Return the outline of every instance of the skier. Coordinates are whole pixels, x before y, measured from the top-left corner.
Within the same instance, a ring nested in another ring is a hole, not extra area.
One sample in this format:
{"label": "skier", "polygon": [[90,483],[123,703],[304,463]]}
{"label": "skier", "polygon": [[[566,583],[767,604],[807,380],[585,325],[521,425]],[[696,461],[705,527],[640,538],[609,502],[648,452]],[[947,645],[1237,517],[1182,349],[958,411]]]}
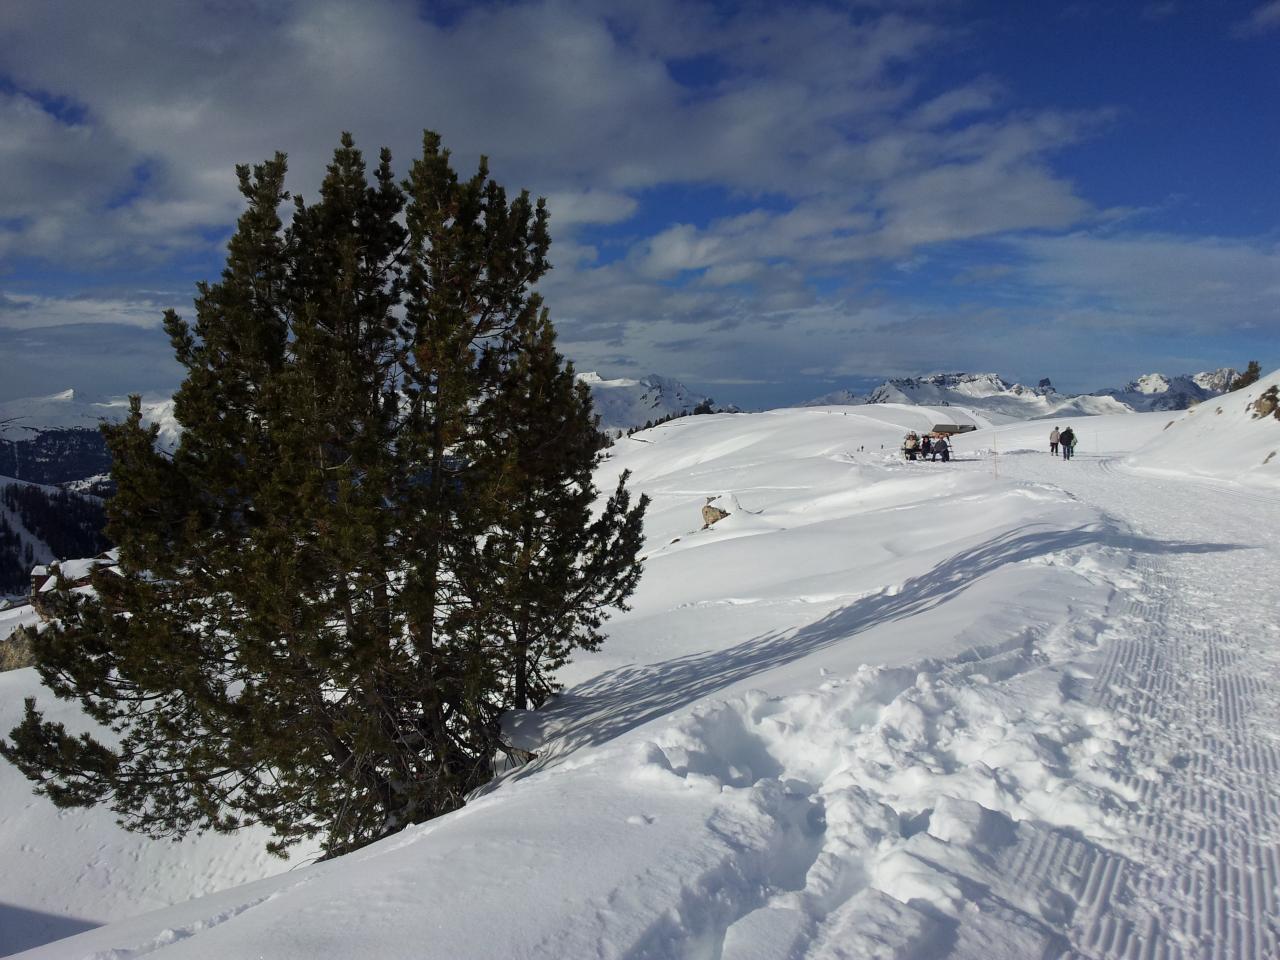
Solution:
{"label": "skier", "polygon": [[1057,455],[1060,439],[1060,431],[1056,426],[1051,432],[1049,436],[1049,442],[1051,455]]}
{"label": "skier", "polygon": [[1072,455],[1076,439],[1074,432],[1071,427],[1068,427],[1059,434],[1059,442],[1064,460],[1069,460]]}

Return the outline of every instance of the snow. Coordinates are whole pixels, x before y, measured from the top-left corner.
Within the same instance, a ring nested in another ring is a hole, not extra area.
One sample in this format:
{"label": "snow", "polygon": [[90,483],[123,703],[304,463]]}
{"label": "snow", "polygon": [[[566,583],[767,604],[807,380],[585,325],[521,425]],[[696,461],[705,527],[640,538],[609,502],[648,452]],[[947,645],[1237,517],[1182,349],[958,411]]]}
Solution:
{"label": "snow", "polygon": [[679,381],[654,374],[639,380],[626,378],[604,379],[595,371],[577,374],[577,379],[590,387],[595,412],[600,418],[600,429],[616,435],[628,429],[675,414],[687,413],[709,398],[693,392]]}
{"label": "snow", "polygon": [[[542,710],[509,718],[538,759],[506,774],[463,809],[331,862],[306,866],[141,916],[139,911],[227,883],[264,865],[235,852],[191,848],[171,861],[150,841],[98,851],[102,836],[124,845],[96,810],[64,822],[0,767],[0,859],[19,864],[0,879],[0,901],[17,914],[118,921],[33,951],[30,957],[404,957],[955,958],[1279,956],[1277,886],[1280,876],[1280,743],[1280,638],[1270,581],[1280,552],[1280,498],[1254,475],[1272,425],[1242,419],[1229,396],[1224,414],[1122,414],[1071,420],[1083,443],[1071,463],[1047,455],[1048,421],[1003,424],[976,408],[884,404],[688,417],[618,441],[599,473],[604,490],[624,467],[651,498],[644,576],[630,611],[611,622],[606,644],[565,669],[566,692]],[[901,434],[942,422],[980,422],[983,429],[957,437],[952,464],[901,462]],[[22,670],[0,677],[0,708],[8,720],[33,679]],[[1248,449],[1235,467],[1210,448],[1205,416]],[[704,531],[699,510],[709,496],[731,514]],[[1215,483],[1195,478],[1216,463]]]}
{"label": "snow", "polygon": [[809,402],[804,406],[823,406],[835,404],[892,403],[921,404],[963,404],[1010,419],[1089,416],[1158,410],[1181,410],[1225,392],[1237,372],[1229,368],[1170,378],[1160,373],[1147,374],[1119,389],[1101,390],[1089,395],[1069,396],[1058,393],[1047,378],[1034,388],[1008,383],[995,373],[946,373],[920,377],[887,380],[868,395],[859,397],[846,390],[835,391]]}
{"label": "snow", "polygon": [[[38,432],[54,429],[96,429],[103,420],[115,422],[124,420],[128,414],[130,400],[126,397],[114,397],[99,401],[85,401],[71,388],[48,396],[7,401],[0,404],[0,439],[23,440]],[[158,424],[161,444],[166,450],[176,447],[181,429],[173,415],[173,399],[166,397],[143,398],[142,409],[144,424]]]}
{"label": "snow", "polygon": [[1280,421],[1273,416],[1257,417],[1252,405],[1265,390],[1280,385],[1280,370],[1247,387],[1201,404],[1169,423],[1168,429],[1127,460],[1129,466],[1152,472],[1175,474],[1185,473],[1276,489],[1280,487]]}
{"label": "snow", "polygon": [[[124,917],[149,911],[287,870],[291,864],[266,854],[263,846],[270,837],[260,828],[232,836],[211,834],[178,840],[154,840],[123,830],[107,808],[57,810],[48,799],[32,795],[31,784],[7,763],[0,759],[0,862],[6,867],[0,873],[0,956]],[[41,685],[33,668],[0,672],[0,736],[5,736],[21,719],[25,697],[36,696],[49,719],[66,723],[74,732],[91,728],[79,709],[53,698]],[[27,623],[34,622],[30,607],[17,607],[13,612]],[[0,611],[0,635],[6,635],[9,625]],[[305,861],[312,852],[302,851],[293,862]]]}
{"label": "snow", "polygon": [[19,603],[0,610],[0,641],[6,640],[19,629],[37,625],[40,619],[31,604]]}

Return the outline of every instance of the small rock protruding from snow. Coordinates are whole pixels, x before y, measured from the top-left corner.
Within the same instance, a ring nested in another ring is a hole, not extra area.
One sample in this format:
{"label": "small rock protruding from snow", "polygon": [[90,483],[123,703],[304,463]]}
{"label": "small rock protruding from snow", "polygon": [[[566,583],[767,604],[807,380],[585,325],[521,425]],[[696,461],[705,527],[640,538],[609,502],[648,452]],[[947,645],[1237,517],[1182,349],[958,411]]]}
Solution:
{"label": "small rock protruding from snow", "polygon": [[706,503],[701,509],[702,517],[704,522],[703,529],[707,529],[714,524],[731,515],[728,511],[713,505],[717,497],[708,497]]}

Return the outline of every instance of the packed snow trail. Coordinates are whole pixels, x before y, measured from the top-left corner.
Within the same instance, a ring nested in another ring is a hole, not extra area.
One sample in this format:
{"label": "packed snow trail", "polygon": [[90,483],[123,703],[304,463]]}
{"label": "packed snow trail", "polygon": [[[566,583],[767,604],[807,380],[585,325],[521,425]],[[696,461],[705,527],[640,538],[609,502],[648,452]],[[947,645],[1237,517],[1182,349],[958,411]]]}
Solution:
{"label": "packed snow trail", "polygon": [[[1055,484],[1123,521],[1137,534],[1202,545],[1202,549],[1135,552],[1132,571],[1146,595],[1121,594],[1089,698],[1134,730],[1119,787],[1134,797],[1124,820],[1127,858],[1103,854],[1090,869],[1088,889],[1071,923],[1071,948],[1088,957],[1161,958],[1221,957],[1263,960],[1280,956],[1280,638],[1274,577],[1280,566],[1280,496],[1213,482],[1156,478],[1122,469],[1113,459],[1082,457],[1068,463],[1035,454],[1002,459],[1003,474]],[[990,469],[988,464],[963,464],[960,469]]]}

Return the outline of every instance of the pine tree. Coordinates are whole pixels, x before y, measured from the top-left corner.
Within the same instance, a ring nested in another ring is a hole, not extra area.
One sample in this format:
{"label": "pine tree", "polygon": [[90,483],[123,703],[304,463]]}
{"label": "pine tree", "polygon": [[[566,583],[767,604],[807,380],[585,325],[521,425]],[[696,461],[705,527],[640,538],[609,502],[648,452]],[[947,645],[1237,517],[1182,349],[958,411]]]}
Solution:
{"label": "pine tree", "polygon": [[520,709],[539,705],[557,689],[550,676],[577,649],[596,650],[602,639],[599,629],[607,609],[623,607],[641,572],[634,560],[642,541],[641,520],[648,498],[631,508],[625,472],[601,514],[592,522],[590,509],[597,496],[591,472],[607,442],[592,411],[590,393],[555,349],[554,331],[544,311],[512,331],[517,344],[502,388],[480,412],[491,435],[501,438],[494,500],[504,506],[484,542],[482,561],[473,567],[488,579],[489,613],[497,622],[483,626],[484,633],[505,637],[510,704]]}
{"label": "pine tree", "polygon": [[[313,205],[297,199],[290,228],[282,229],[285,157],[237,171],[246,203],[219,283],[199,285],[194,325],[169,312],[164,323],[186,378],[174,400],[183,438],[172,459],[160,454],[135,397],[126,423],[104,428],[118,491],[109,504],[108,535],[120,546],[120,572],[96,575],[97,599],[56,591],[57,624],[32,639],[37,667],[45,685],[121,735],[117,743],[71,734],[27,703],[25,719],[0,749],[58,805],[110,804],[127,826],[155,835],[265,823],[276,834],[273,850],[318,835],[331,855],[456,808],[487,778],[499,739],[498,717],[513,701],[523,663],[560,663],[571,646],[592,646],[606,608],[621,606],[635,586],[643,503],[631,508],[623,483],[594,523],[588,517],[596,449],[584,431],[587,398],[531,405],[531,382],[564,383],[550,323],[529,288],[548,268],[548,214],[524,193],[510,203],[485,169],[461,183],[430,132],[406,182],[397,185],[386,150],[370,184],[362,156],[345,134]],[[539,485],[537,521],[557,550],[531,551],[511,537],[511,516],[526,483]],[[543,429],[570,439],[533,470],[526,436]]]}
{"label": "pine tree", "polygon": [[1231,383],[1229,387],[1230,391],[1238,390],[1250,385],[1258,380],[1261,374],[1261,370],[1259,362],[1255,360],[1250,360],[1245,371],[1241,373]]}

